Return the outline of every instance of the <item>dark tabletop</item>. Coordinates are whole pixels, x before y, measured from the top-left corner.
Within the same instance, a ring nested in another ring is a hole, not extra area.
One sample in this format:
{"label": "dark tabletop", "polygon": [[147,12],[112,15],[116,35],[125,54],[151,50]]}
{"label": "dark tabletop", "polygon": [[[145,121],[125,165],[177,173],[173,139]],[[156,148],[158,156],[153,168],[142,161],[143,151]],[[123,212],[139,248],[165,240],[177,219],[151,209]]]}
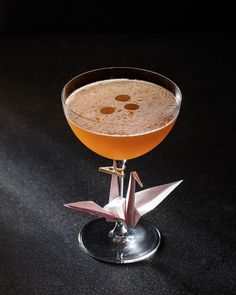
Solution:
{"label": "dark tabletop", "polygon": [[[236,294],[235,272],[235,180],[233,176],[235,160],[233,121],[235,113],[235,37],[231,35],[216,34],[172,34],[146,35],[142,34],[124,35],[6,35],[0,37],[0,294],[122,294],[173,295],[184,294]],[[107,202],[110,178],[98,172],[98,166],[110,165],[111,161],[92,153],[76,139],[67,125],[61,106],[60,95],[63,85],[72,77],[87,70],[106,66],[133,66],[147,68],[168,76],[178,84],[183,94],[181,113],[173,130],[160,146],[146,155],[127,163],[128,171],[137,170],[146,188],[180,179],[185,181],[158,207],[144,217],[159,228],[163,238],[160,250],[149,260],[135,264],[125,265],[111,265],[94,260],[80,250],[77,239],[78,232],[86,222],[92,218],[84,213],[77,213],[63,207],[64,203],[92,199],[102,206]]]}

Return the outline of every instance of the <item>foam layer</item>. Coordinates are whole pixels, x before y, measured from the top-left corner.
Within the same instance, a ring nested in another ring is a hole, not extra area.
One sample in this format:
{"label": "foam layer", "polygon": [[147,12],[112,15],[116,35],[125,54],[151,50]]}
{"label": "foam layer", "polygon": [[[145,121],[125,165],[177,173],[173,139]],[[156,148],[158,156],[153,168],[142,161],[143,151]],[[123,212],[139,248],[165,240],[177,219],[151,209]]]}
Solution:
{"label": "foam layer", "polygon": [[70,95],[66,101],[67,108],[66,113],[69,120],[79,127],[92,132],[113,135],[135,135],[150,132],[164,127],[174,120],[178,114],[179,106],[173,94],[161,86],[148,82],[140,80],[116,79],[111,79],[89,84],[78,89]]}

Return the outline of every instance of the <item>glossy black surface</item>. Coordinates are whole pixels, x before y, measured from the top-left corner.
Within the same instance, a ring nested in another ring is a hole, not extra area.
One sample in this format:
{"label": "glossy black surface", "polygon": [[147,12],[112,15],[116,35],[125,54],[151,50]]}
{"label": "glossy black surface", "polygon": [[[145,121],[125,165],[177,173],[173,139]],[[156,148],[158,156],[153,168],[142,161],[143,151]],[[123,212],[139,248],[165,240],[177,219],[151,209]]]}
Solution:
{"label": "glossy black surface", "polygon": [[[202,294],[226,295],[235,293],[235,227],[235,150],[233,125],[235,118],[235,39],[234,35],[212,34],[109,35],[96,35],[2,36],[0,44],[0,251],[0,294],[102,294],[193,295]],[[68,80],[82,72],[103,66],[127,66],[142,67],[159,72],[175,81],[183,93],[181,111],[175,127],[161,145],[147,155],[127,163],[127,170],[137,170],[144,184],[144,188],[181,179],[185,180],[159,207],[144,217],[161,230],[163,240],[157,254],[147,261],[136,264],[119,266],[102,263],[91,258],[80,250],[77,238],[80,229],[91,218],[86,214],[75,212],[63,207],[64,203],[93,199],[101,205],[106,205],[109,189],[110,177],[97,171],[98,167],[111,165],[110,161],[96,155],[84,147],[75,137],[66,122],[61,105],[61,90]]]}

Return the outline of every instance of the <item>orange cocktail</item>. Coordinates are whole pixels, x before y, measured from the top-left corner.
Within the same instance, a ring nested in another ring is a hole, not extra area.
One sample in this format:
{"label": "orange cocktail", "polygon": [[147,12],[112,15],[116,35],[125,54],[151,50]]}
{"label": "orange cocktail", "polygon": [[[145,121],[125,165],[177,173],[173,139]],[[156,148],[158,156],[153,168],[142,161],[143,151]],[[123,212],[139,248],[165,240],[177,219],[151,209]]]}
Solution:
{"label": "orange cocktail", "polygon": [[118,160],[130,159],[138,157],[148,152],[158,145],[166,136],[172,128],[176,120],[179,110],[179,104],[175,97],[171,92],[157,84],[141,80],[133,79],[110,79],[88,84],[79,88],[72,92],[65,101],[66,107],[66,117],[71,128],[80,141],[84,143],[89,148],[98,154],[111,159]]}
{"label": "orange cocktail", "polygon": [[80,141],[86,145],[90,149],[96,153],[105,157],[116,160],[123,159],[130,159],[135,158],[147,153],[158,145],[166,136],[174,125],[175,120],[166,126],[156,131],[145,134],[130,136],[115,136],[100,134],[93,133],[89,131],[83,129],[72,123],[69,119],[68,122],[71,128]]}

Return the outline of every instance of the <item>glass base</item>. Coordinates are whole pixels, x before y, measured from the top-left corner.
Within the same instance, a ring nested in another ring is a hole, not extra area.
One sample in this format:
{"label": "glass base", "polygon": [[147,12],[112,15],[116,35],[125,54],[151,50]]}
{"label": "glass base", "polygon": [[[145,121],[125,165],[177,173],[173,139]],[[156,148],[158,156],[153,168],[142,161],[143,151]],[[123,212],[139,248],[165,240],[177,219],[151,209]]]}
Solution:
{"label": "glass base", "polygon": [[96,218],[85,225],[80,232],[78,238],[80,246],[84,252],[96,259],[111,263],[118,263],[118,264],[138,262],[147,258],[154,254],[160,245],[161,239],[161,235],[158,229],[150,224],[149,222],[141,218],[135,228],[130,229],[122,236],[118,239],[112,235],[115,223],[108,222],[103,218]]}

